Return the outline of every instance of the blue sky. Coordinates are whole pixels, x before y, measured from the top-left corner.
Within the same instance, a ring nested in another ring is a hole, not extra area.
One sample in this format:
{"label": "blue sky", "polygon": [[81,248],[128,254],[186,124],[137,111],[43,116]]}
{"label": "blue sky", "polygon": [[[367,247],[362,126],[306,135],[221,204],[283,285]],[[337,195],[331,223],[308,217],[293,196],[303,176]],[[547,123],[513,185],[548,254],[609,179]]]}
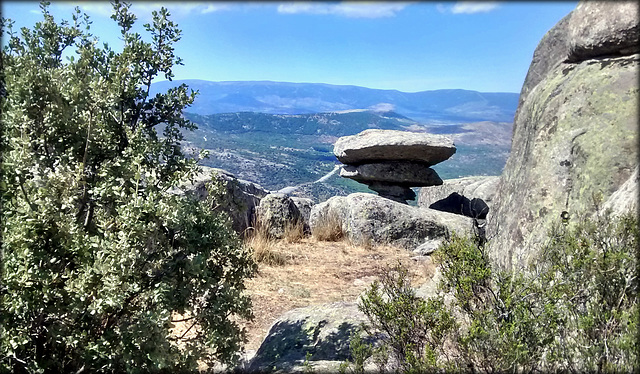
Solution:
{"label": "blue sky", "polygon": [[[137,30],[144,35],[141,25],[150,20],[151,10],[166,6],[183,31],[182,39],[176,46],[176,54],[183,58],[185,66],[174,68],[175,79],[200,79],[214,81],[241,81],[258,80],[323,83],[415,92],[427,90],[457,88],[489,92],[519,92],[536,46],[545,33],[576,6],[578,2],[431,2],[393,3],[375,2],[188,2],[165,2],[133,1],[132,10],[139,17]],[[108,2],[91,1],[59,2],[53,1],[50,10],[57,19],[70,19],[73,8],[77,6],[91,16],[93,34],[117,49],[119,33],[114,21],[109,18],[111,6]],[[16,27],[31,26],[41,18],[37,2],[21,2],[2,1],[3,17],[14,19]]]}

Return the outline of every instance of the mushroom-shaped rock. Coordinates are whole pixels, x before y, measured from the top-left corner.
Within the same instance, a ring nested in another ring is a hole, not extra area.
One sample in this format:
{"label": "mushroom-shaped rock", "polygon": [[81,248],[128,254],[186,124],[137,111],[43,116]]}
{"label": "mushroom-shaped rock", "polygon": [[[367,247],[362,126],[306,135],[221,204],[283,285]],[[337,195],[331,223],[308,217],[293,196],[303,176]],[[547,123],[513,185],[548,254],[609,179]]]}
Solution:
{"label": "mushroom-shaped rock", "polygon": [[339,138],[334,145],[334,153],[340,162],[347,164],[360,164],[374,161],[411,161],[424,163],[428,167],[448,159],[455,153],[456,149],[451,138],[441,135],[392,130],[369,129],[358,134]]}

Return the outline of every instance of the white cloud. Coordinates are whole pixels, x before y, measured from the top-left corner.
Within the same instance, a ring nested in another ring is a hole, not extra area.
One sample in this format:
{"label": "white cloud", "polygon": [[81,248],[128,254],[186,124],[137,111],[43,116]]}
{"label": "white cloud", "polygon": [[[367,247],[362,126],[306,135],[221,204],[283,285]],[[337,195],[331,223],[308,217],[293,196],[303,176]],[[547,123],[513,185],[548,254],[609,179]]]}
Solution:
{"label": "white cloud", "polygon": [[207,8],[202,9],[201,12],[203,14],[220,11],[226,10],[230,9],[230,5],[224,4],[210,4],[205,7]]}
{"label": "white cloud", "polygon": [[465,1],[460,1],[455,4],[451,9],[452,14],[466,14],[485,13],[493,10],[497,8],[498,4],[497,2]]}
{"label": "white cloud", "polygon": [[310,2],[299,2],[283,3],[278,6],[278,12],[285,14],[306,14],[329,15],[334,15],[352,18],[376,18],[393,17],[405,8],[411,3],[403,2],[386,3],[380,2],[359,2],[324,3]]}
{"label": "white cloud", "polygon": [[[131,6],[130,11],[136,15],[139,19],[146,20],[150,20],[152,12],[163,7],[167,8],[171,15],[179,18],[188,16],[193,13],[200,14],[204,14],[231,9],[231,3],[215,2],[211,3],[194,1],[190,1],[176,2],[172,1],[166,2],[139,2],[131,2]],[[74,2],[64,1],[56,4],[61,6],[72,7],[78,6],[83,11],[93,16],[99,16],[110,17],[113,11],[112,3],[105,1],[80,1]]]}

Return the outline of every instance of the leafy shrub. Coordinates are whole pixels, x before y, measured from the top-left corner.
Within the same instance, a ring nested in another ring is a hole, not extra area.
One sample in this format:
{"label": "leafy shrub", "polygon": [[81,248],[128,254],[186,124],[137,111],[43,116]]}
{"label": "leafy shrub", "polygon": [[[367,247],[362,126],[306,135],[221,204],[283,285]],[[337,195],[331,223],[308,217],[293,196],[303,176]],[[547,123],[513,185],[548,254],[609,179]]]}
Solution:
{"label": "leafy shrub", "polygon": [[[367,333],[371,336],[383,333],[383,343],[403,373],[447,369],[456,371],[495,372],[633,372],[639,370],[638,355],[640,349],[637,337],[639,313],[638,296],[637,252],[640,235],[637,216],[630,214],[617,218],[602,214],[592,217],[584,216],[570,224],[558,224],[551,230],[547,244],[543,247],[538,261],[527,271],[507,271],[493,267],[482,248],[473,239],[452,235],[435,254],[443,275],[438,289],[453,298],[451,303],[443,303],[443,295],[422,300],[416,298],[408,280],[406,269],[397,267],[389,270],[380,283],[374,283],[361,300],[360,308],[368,317]],[[371,347],[364,351],[352,349],[352,355],[366,359],[372,352]],[[358,370],[361,366],[355,358],[353,363],[344,363],[343,372],[349,365]],[[362,347],[362,338],[358,338],[354,346]]]}
{"label": "leafy shrub", "polygon": [[560,324],[556,330],[556,336],[548,355],[556,361],[561,369],[573,372],[589,371],[606,372],[636,372],[640,369],[638,332],[640,317],[638,302],[639,281],[638,276],[638,246],[640,242],[640,229],[638,219],[632,212],[620,217],[612,217],[607,214],[601,214],[591,218],[581,218],[572,226],[557,224],[551,232],[549,244],[542,251],[542,260],[534,269],[540,280],[545,296],[555,301],[553,308],[561,317]]}
{"label": "leafy shrub", "polygon": [[[0,187],[2,202],[2,238],[0,276],[0,372],[140,372],[194,370],[199,361],[210,364],[216,360],[231,364],[237,357],[244,334],[235,320],[251,317],[249,298],[243,294],[245,277],[252,275],[256,266],[229,227],[228,217],[211,213],[210,202],[201,202],[171,192],[197,173],[197,159],[187,157],[181,150],[182,130],[195,127],[182,117],[182,110],[192,103],[196,94],[183,85],[149,98],[150,81],[160,73],[171,80],[173,66],[181,61],[174,55],[173,44],[180,39],[180,32],[165,8],[153,13],[153,21],[144,27],[153,39],[148,43],[131,30],[136,17],[128,11],[129,5],[115,2],[113,18],[120,26],[124,47],[117,53],[88,32],[91,21],[76,8],[72,22],[56,23],[45,1],[41,5],[43,20],[30,29],[22,28],[19,35],[12,30],[11,20],[2,19],[2,35],[8,41],[2,52],[2,169]],[[178,314],[190,334],[172,335]],[[63,53],[72,47],[77,50],[63,63]]]}
{"label": "leafy shrub", "polygon": [[[382,347],[374,348],[367,348],[357,341],[351,345],[352,354],[355,358],[356,368],[361,369],[363,366],[363,351],[373,355],[376,349],[391,353],[391,362],[404,372],[411,373],[419,373],[440,363],[440,358],[444,353],[443,349],[445,340],[456,325],[454,318],[446,309],[442,298],[432,298],[426,300],[416,296],[409,279],[407,269],[399,263],[383,275],[380,281],[375,281],[361,298],[359,308],[367,316],[369,323],[362,326],[365,333],[370,336],[383,336],[384,343]],[[361,352],[354,352],[354,347],[358,348]]]}

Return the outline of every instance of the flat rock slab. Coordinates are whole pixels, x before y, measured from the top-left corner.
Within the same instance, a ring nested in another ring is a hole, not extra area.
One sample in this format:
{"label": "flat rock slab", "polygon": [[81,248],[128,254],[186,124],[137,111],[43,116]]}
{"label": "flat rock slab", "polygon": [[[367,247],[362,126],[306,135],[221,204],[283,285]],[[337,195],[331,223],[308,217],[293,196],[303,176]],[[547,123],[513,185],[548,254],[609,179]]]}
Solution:
{"label": "flat rock slab", "polygon": [[349,349],[349,340],[352,334],[357,332],[360,324],[367,321],[366,316],[358,308],[357,303],[337,302],[329,304],[316,305],[291,310],[285,313],[275,321],[254,357],[248,364],[244,371],[251,373],[286,373],[303,372],[307,352],[311,354],[308,364],[313,367],[315,372],[330,373],[338,372],[340,364],[351,357]]}
{"label": "flat rock slab", "polygon": [[347,165],[343,166],[340,172],[340,176],[352,179],[361,183],[370,184],[373,182],[389,183],[413,187],[434,186],[443,184],[442,180],[434,170],[422,163],[410,162],[403,162],[393,161],[395,162],[374,163],[370,163],[358,165]]}
{"label": "flat rock slab", "polygon": [[453,140],[447,136],[394,130],[369,129],[358,134],[339,138],[334,145],[334,153],[340,162],[347,164],[359,164],[380,161],[406,161],[423,162],[427,167],[449,159],[456,151]]}

